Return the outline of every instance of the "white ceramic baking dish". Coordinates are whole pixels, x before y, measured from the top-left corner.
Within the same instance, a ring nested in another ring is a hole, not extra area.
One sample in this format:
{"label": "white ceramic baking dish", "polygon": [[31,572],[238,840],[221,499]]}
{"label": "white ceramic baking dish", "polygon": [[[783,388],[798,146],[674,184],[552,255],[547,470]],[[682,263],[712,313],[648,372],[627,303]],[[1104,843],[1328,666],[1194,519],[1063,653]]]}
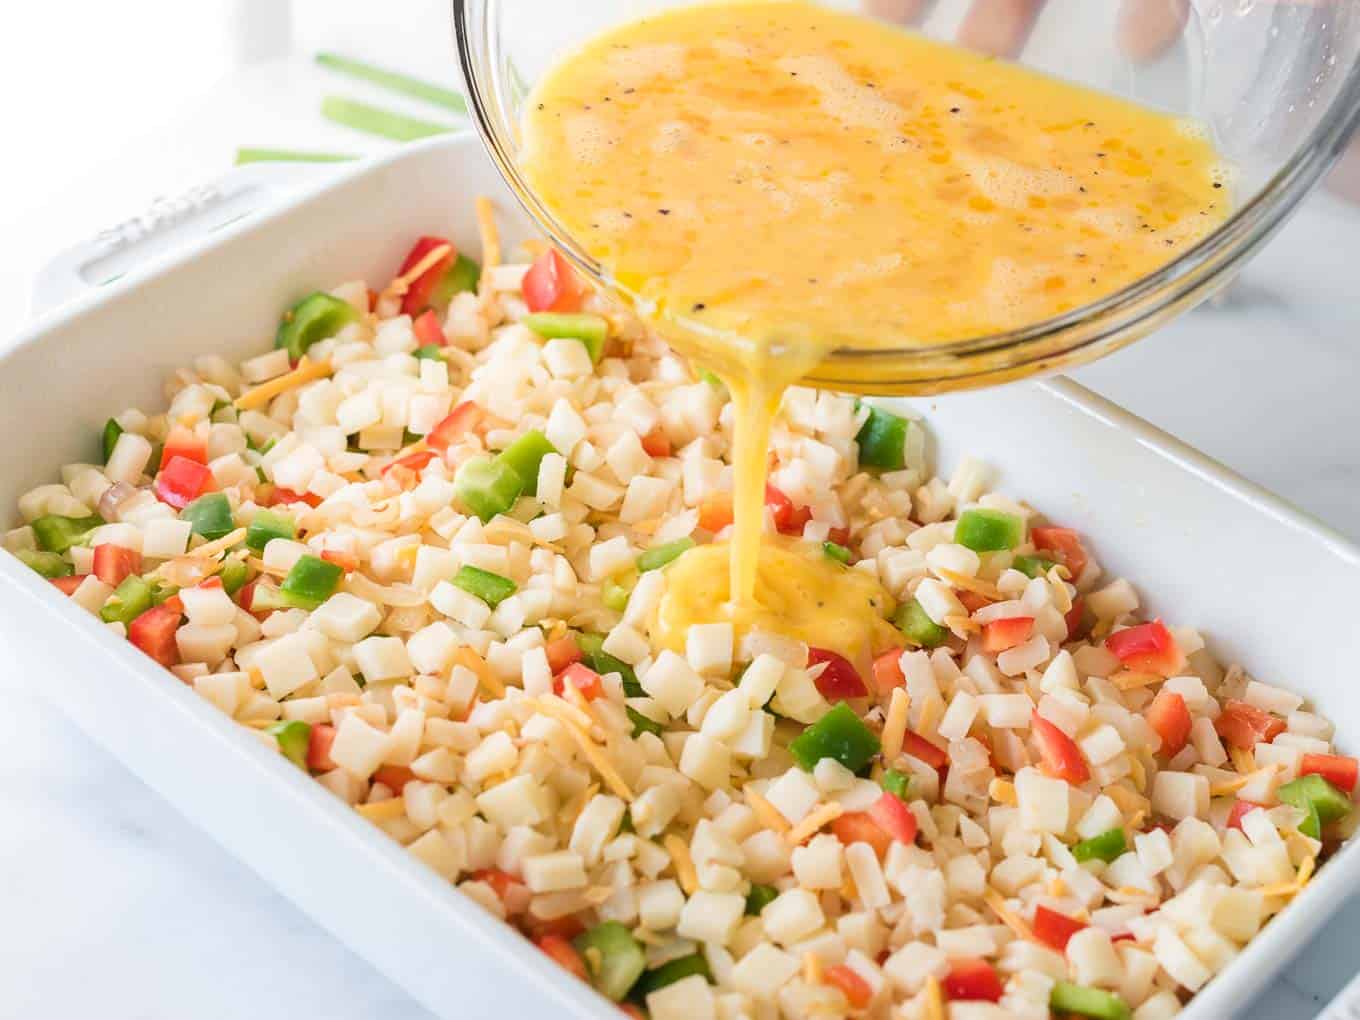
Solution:
{"label": "white ceramic baking dish", "polygon": [[[475,140],[465,135],[407,148],[384,160],[324,174],[319,184],[279,197],[298,181],[258,166],[69,254],[39,281],[39,300],[48,302],[83,292],[0,350],[0,415],[12,442],[0,446],[0,515],[10,517],[19,493],[54,476],[58,464],[92,459],[101,423],[127,406],[160,407],[164,375],[202,353],[244,357],[268,347],[280,310],[309,289],[359,277],[387,280],[416,234],[445,234],[473,250],[477,238],[470,203],[479,194],[497,195],[510,238],[526,229]],[[152,786],[321,923],[442,1018],[541,1014],[610,1017],[617,1012],[431,873],[367,823],[11,558],[0,555],[0,627],[24,677]],[[1002,488],[1087,534],[1100,561],[1137,582],[1166,621],[1201,628],[1219,657],[1298,690],[1338,724],[1337,745],[1354,753],[1360,746],[1360,696],[1345,666],[1360,657],[1353,593],[1360,576],[1360,549],[1276,498],[1068,380],[1056,380],[914,403],[936,439],[934,455],[945,471],[967,451],[996,464]],[[1287,910],[1193,1001],[1187,1020],[1219,1020],[1245,1004],[1329,916],[1360,877],[1360,847],[1350,845],[1336,856]],[[161,253],[152,265],[140,265],[148,249]]]}

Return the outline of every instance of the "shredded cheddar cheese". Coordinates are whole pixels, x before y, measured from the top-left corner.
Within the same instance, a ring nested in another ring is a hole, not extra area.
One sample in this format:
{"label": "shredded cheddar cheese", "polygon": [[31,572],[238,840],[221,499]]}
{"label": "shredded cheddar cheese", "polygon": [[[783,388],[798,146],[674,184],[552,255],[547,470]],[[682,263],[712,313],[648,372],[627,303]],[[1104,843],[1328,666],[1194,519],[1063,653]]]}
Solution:
{"label": "shredded cheddar cheese", "polygon": [[925,1020],[946,1020],[942,988],[939,979],[933,975],[927,975],[924,992],[924,1010]]}
{"label": "shredded cheddar cheese", "polygon": [[911,697],[905,689],[900,687],[893,690],[881,737],[882,754],[887,761],[891,762],[902,750],[907,724]]}
{"label": "shredded cheddar cheese", "polygon": [[1124,670],[1112,675],[1109,680],[1116,688],[1122,691],[1140,688],[1163,682],[1166,678],[1156,673]]}
{"label": "shredded cheddar cheese", "polygon": [[290,390],[316,380],[330,376],[333,370],[330,362],[324,359],[314,362],[304,355],[300,360],[296,368],[284,375],[268,381],[246,392],[235,401],[235,407],[239,410],[255,410],[265,406],[276,397]]}
{"label": "shredded cheddar cheese", "polygon": [[1257,768],[1253,753],[1249,750],[1234,747],[1229,749],[1229,755],[1237,772],[1244,775],[1248,775],[1257,771]]}
{"label": "shredded cheddar cheese", "polygon": [[477,675],[480,685],[493,696],[499,698],[505,696],[505,687],[502,681],[498,678],[485,660],[473,648],[466,646],[460,646],[453,655],[453,662],[470,670]]}
{"label": "shredded cheddar cheese", "polygon": [[822,983],[823,975],[821,960],[814,951],[808,950],[803,953],[803,980],[810,985],[817,985]]}
{"label": "shredded cheddar cheese", "polygon": [[786,837],[789,842],[796,845],[804,842],[817,832],[825,825],[839,817],[844,813],[844,808],[839,803],[834,802],[823,805],[808,815],[796,826],[788,832]]}
{"label": "shredded cheddar cheese", "polygon": [[687,895],[693,895],[699,888],[697,873],[688,846],[682,838],[674,834],[667,834],[663,840],[663,846],[671,857],[679,883]]}
{"label": "shredded cheddar cheese", "polygon": [[404,817],[405,813],[405,807],[404,798],[398,797],[378,802],[357,805],[355,809],[358,813],[370,821],[389,821]]}
{"label": "shredded cheddar cheese", "polygon": [[766,799],[749,785],[743,788],[743,794],[752,810],[765,827],[781,834],[787,833],[790,828],[790,824],[780,812]]}
{"label": "shredded cheddar cheese", "polygon": [[977,578],[968,576],[945,568],[935,568],[935,573],[954,588],[968,591],[982,596],[992,601],[1003,601],[1006,597],[995,585]]}
{"label": "shredded cheddar cheese", "polygon": [[994,778],[989,785],[988,792],[990,797],[998,803],[1013,807],[1017,806],[1018,800],[1015,788],[1011,782],[998,778]]}
{"label": "shredded cheddar cheese", "polygon": [[1030,941],[1035,941],[1035,937],[1026,922],[1011,910],[1007,905],[1003,896],[994,888],[988,887],[983,895],[983,901],[990,908],[1000,921],[1013,931],[1018,937]]}

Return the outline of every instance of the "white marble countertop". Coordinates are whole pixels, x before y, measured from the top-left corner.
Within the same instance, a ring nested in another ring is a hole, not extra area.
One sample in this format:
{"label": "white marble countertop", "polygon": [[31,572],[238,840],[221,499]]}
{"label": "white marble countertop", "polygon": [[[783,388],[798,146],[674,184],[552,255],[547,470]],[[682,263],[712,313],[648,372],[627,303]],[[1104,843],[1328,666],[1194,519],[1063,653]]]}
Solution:
{"label": "white marble countertop", "polygon": [[[0,670],[7,697],[0,719],[0,780],[8,809],[0,837],[0,1015],[26,1018],[98,1015],[109,1020],[330,1017],[423,1020],[430,1015],[203,835],[63,718],[24,689],[34,679]],[[1354,266],[1360,262],[1360,211],[1318,195],[1272,243],[1220,304],[1203,308],[1134,347],[1075,374],[1082,381],[1353,536],[1360,539],[1360,305],[1354,301]],[[39,254],[132,211],[155,193],[170,193],[220,172],[232,143],[280,141],[293,146],[363,146],[314,123],[317,76],[298,61],[279,61],[245,70],[195,100],[192,116],[173,117],[133,152],[107,158],[64,198],[0,209],[8,243],[0,259],[0,328],[9,331],[21,321],[22,296]],[[1241,1019],[1310,1017],[1353,975],[1360,932],[1360,901],[1352,901]],[[361,4],[335,2],[353,15],[340,33],[306,39],[373,53]],[[438,61],[443,3],[407,0],[431,25],[426,62]],[[457,946],[449,949],[449,967],[460,964]]]}

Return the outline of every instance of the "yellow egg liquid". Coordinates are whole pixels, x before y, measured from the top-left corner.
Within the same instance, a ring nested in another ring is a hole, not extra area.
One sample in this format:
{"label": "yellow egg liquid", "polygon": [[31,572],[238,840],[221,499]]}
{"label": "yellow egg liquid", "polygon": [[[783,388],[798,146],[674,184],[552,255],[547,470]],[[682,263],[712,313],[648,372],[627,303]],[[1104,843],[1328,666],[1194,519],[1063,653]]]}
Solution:
{"label": "yellow egg liquid", "polygon": [[[942,344],[1028,325],[1089,303],[1156,269],[1219,225],[1228,209],[1221,161],[1202,131],[1179,119],[867,19],[788,0],[682,7],[611,30],[565,58],[542,80],[525,105],[523,168],[531,187],[576,241],[604,267],[612,284],[668,342],[724,378],[736,407],[734,526],[729,565],[715,546],[692,549],[675,563],[653,636],[670,646],[688,625],[723,618],[812,640],[845,631],[829,648],[858,650],[882,640],[876,625],[849,619],[862,583],[811,544],[761,544],[770,424],[785,388],[810,374],[838,347],[925,352]],[[792,614],[788,592],[848,587],[856,593],[823,597],[820,613]]]}

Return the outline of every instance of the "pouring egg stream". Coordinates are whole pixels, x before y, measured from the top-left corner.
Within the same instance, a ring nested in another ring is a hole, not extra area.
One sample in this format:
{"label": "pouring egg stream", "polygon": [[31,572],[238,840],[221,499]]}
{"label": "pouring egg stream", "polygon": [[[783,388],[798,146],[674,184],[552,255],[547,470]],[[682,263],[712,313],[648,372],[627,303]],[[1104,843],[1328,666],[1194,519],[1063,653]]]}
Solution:
{"label": "pouring egg stream", "polygon": [[800,2],[772,1],[683,7],[614,29],[565,57],[543,78],[525,105],[523,169],[536,194],[580,247],[601,265],[609,282],[671,345],[719,374],[730,390],[736,415],[731,542],[695,547],[678,558],[651,627],[655,641],[679,649],[690,625],[722,621],[779,632],[860,662],[890,641],[891,598],[873,578],[827,557],[819,543],[762,538],[771,421],[783,393],[839,347],[910,353],[1035,323],[1102,298],[1156,269],[1212,231],[1228,213],[1225,165],[1195,124],[873,21]]}

